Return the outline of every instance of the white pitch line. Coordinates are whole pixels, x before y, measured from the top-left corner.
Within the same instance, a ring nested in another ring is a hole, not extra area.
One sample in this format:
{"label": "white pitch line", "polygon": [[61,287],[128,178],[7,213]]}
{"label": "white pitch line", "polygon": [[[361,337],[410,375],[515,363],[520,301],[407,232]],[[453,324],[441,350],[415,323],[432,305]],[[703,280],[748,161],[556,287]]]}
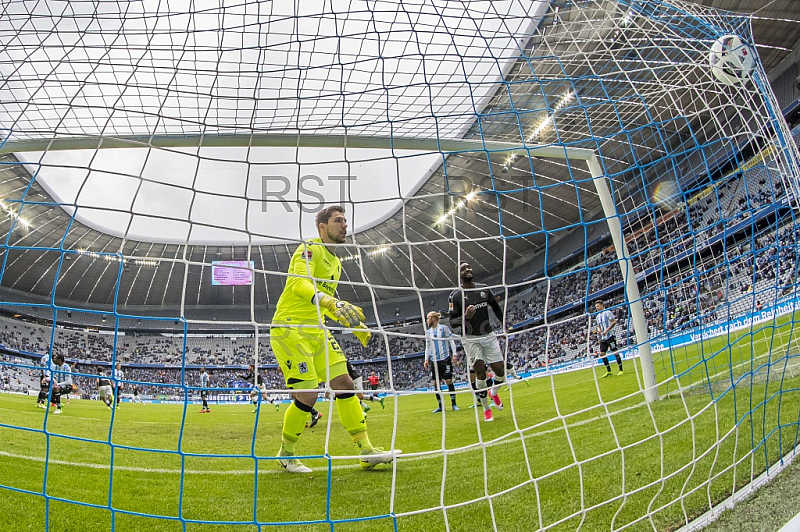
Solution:
{"label": "white pitch line", "polygon": [[[181,469],[145,468],[146,467],[114,466],[114,471],[121,471],[162,474],[181,474]],[[236,470],[216,471],[185,469],[183,473],[194,475],[253,475],[255,470]],[[94,469],[107,470],[111,467],[107,464],[95,464],[80,462],[73,462],[55,459],[50,459],[48,463],[76,467],[84,467]],[[426,460],[437,457],[442,454],[441,450],[423,452],[416,456],[408,456],[398,455],[403,462]],[[0,456],[33,461],[42,463],[47,461],[44,457],[20,455],[0,450]],[[526,439],[544,436],[563,431],[563,427],[559,427],[521,435]],[[592,418],[567,424],[568,428],[578,427],[604,419],[608,417],[604,414]],[[349,463],[327,467],[311,467],[312,471],[323,472],[330,470],[349,469],[355,467]],[[485,444],[486,447],[491,447],[516,443],[516,438],[505,438],[501,440]],[[476,450],[473,443],[465,448],[446,452],[449,455],[460,454]],[[642,402],[613,412],[614,415],[645,406],[646,402]],[[273,469],[259,468],[259,474],[265,474],[284,473],[279,469]],[[345,455],[334,459],[348,459],[357,460],[357,456]],[[238,457],[233,459],[246,459],[250,457]],[[321,460],[318,458],[312,458],[308,460]],[[264,456],[258,459],[263,460]]]}

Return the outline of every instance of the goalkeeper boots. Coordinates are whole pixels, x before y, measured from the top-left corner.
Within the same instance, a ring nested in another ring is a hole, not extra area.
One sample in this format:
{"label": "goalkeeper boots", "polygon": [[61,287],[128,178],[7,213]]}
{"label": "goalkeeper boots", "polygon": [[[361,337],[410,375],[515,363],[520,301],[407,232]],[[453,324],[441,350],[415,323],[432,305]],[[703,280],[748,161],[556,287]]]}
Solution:
{"label": "goalkeeper boots", "polygon": [[377,464],[391,463],[396,456],[400,455],[402,451],[398,449],[391,451],[387,451],[381,448],[376,447],[374,448],[362,450],[360,454],[360,464],[363,469],[373,469]]}
{"label": "goalkeeper boots", "polygon": [[296,458],[288,458],[294,456],[294,455],[285,451],[285,450],[282,446],[277,457],[287,457],[279,459],[280,464],[288,473],[312,473],[311,469],[304,465]]}

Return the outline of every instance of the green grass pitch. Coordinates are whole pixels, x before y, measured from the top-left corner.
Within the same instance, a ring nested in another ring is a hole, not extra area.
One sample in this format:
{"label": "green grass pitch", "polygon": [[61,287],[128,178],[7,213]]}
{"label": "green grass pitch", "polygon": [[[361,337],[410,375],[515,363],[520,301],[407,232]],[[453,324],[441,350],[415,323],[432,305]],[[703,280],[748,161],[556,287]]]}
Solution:
{"label": "green grass pitch", "polygon": [[[630,360],[624,375],[600,380],[587,370],[518,382],[500,392],[506,405],[491,424],[479,420],[470,393],[459,393],[460,412],[430,413],[437,404],[429,393],[389,397],[384,411],[374,402],[367,418],[370,437],[375,445],[402,449],[404,454],[394,465],[363,472],[358,466],[353,445],[328,402],[317,403],[325,418],[313,429],[307,429],[298,445],[299,452],[330,457],[303,459],[315,471],[307,475],[286,475],[273,459],[279,446],[283,413],[266,404],[256,416],[249,405],[212,405],[211,414],[199,414],[200,405],[125,404],[113,414],[100,402],[72,401],[59,417],[35,408],[35,398],[0,394],[0,530],[101,531],[253,531],[262,530],[349,531],[476,530],[673,530],[741,487],[797,444],[800,380],[792,367],[799,362],[793,346],[793,321],[784,321],[679,350],[681,380],[660,384],[661,401],[646,405]],[[673,367],[657,358],[657,368]]]}

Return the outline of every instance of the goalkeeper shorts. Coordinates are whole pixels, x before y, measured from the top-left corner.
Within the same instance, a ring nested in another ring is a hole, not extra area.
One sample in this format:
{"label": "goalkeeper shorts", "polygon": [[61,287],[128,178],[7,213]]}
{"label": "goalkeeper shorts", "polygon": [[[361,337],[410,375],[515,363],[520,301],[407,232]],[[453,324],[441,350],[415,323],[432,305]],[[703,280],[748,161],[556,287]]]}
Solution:
{"label": "goalkeeper shorts", "polygon": [[[284,327],[273,327],[270,332],[270,345],[282,371],[286,384],[290,387],[300,381],[327,382],[334,378],[346,373],[346,360],[338,343],[327,329],[310,326],[306,327]],[[335,374],[329,374],[329,367],[342,372]]]}

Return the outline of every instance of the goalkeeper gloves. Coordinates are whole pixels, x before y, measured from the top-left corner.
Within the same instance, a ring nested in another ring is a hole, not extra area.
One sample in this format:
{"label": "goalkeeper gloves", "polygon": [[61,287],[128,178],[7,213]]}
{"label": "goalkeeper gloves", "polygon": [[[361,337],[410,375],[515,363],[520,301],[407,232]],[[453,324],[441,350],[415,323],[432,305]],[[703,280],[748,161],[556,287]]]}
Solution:
{"label": "goalkeeper gloves", "polygon": [[366,347],[371,337],[371,333],[363,323],[361,323],[356,327],[354,328],[353,333],[365,348]]}
{"label": "goalkeeper gloves", "polygon": [[321,307],[329,311],[336,321],[342,325],[349,328],[357,327],[366,318],[361,308],[346,301],[342,301],[325,294],[318,293],[315,298]]}

